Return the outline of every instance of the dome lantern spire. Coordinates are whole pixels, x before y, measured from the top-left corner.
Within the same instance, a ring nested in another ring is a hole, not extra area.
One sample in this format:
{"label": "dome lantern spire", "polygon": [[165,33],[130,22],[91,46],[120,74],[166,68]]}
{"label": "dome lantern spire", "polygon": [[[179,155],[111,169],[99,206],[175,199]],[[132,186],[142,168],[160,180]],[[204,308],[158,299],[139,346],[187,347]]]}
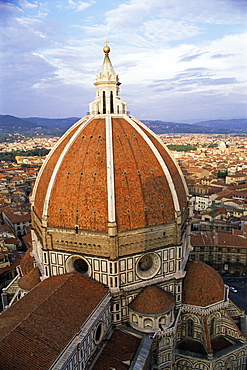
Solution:
{"label": "dome lantern spire", "polygon": [[108,45],[109,42],[106,38],[106,41],[104,43],[106,44],[104,48],[103,49],[103,50],[105,54],[109,54],[110,50],[110,47]]}
{"label": "dome lantern spire", "polygon": [[96,97],[94,101],[89,104],[90,110],[90,115],[107,114],[126,114],[127,110],[127,104],[120,99],[119,92],[119,88],[120,84],[118,75],[115,72],[110,59],[109,54],[111,49],[108,45],[109,41],[106,39],[103,51],[105,54],[101,70],[96,76],[96,80],[94,84],[96,87]]}

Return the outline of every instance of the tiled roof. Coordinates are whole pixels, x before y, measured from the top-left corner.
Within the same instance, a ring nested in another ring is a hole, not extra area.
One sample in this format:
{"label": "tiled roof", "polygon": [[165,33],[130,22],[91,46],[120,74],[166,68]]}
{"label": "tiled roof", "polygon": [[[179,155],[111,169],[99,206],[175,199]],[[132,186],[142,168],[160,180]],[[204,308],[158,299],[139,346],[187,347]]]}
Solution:
{"label": "tiled roof", "polygon": [[52,364],[74,335],[79,332],[80,328],[107,293],[107,289],[101,284],[77,272],[56,276],[46,279],[41,282],[19,301],[3,312],[0,316],[0,369],[37,370],[49,369]]}
{"label": "tiled roof", "polygon": [[29,272],[34,268],[34,258],[29,254],[32,252],[32,248],[29,248],[25,253],[25,254],[20,263],[21,271],[23,275],[25,275]]}
{"label": "tiled roof", "polygon": [[2,224],[4,225],[0,225],[0,234],[8,233],[13,234],[12,230],[10,228],[7,224]]}
{"label": "tiled roof", "polygon": [[[34,192],[34,211],[41,220],[49,182],[51,192],[49,197],[48,216],[48,224],[55,227],[74,228],[77,224],[81,229],[101,231],[107,231],[108,211],[108,192],[109,178],[107,181],[107,157],[106,118],[99,117],[93,119],[81,130],[85,120],[78,124],[64,135],[59,144],[51,154],[42,170]],[[122,117],[112,116],[112,142],[114,175],[115,205],[116,219],[118,231],[121,231],[172,222],[175,218],[174,193],[178,194],[178,201],[182,213],[187,205],[186,189],[179,171],[170,155],[154,135],[146,129],[137,121],[130,121]],[[61,162],[53,183],[50,182],[54,168],[60,158]],[[74,138],[69,148],[62,154],[66,145],[74,134]],[[162,158],[167,168],[166,174],[158,158]],[[155,150],[151,149],[154,144]]]}
{"label": "tiled roof", "polygon": [[26,248],[30,248],[32,244],[32,242],[31,233],[28,233],[22,237],[22,240],[24,244],[26,247]]}
{"label": "tiled roof", "polygon": [[106,370],[110,369],[125,370],[129,369],[128,363],[132,360],[138,348],[140,343],[140,339],[136,338],[136,337],[116,329],[113,334],[107,343],[103,351],[92,369],[97,370]]}
{"label": "tiled roof", "polygon": [[25,275],[18,280],[18,284],[20,288],[28,291],[30,290],[37,285],[40,281],[40,272],[38,267],[35,267]]}
{"label": "tiled roof", "polygon": [[26,211],[23,212],[19,210],[6,210],[6,209],[2,211],[5,215],[10,221],[11,223],[24,222],[31,221],[31,216],[30,212]]}
{"label": "tiled roof", "polygon": [[186,268],[187,272],[183,282],[183,303],[196,306],[205,307],[217,302],[224,300],[224,283],[221,277],[213,268],[198,260],[193,261],[188,263]]}
{"label": "tiled roof", "polygon": [[214,338],[211,342],[213,350],[214,354],[215,353],[232,345],[232,343],[227,340],[227,339],[222,336]]}
{"label": "tiled roof", "polygon": [[192,232],[191,235],[191,245],[196,247],[197,246],[213,246],[238,247],[242,247],[247,248],[247,239],[239,236],[225,233],[221,233],[205,231],[200,231],[202,232]]}
{"label": "tiled roof", "polygon": [[6,272],[15,270],[18,265],[19,265],[21,260],[23,256],[23,252],[17,251],[10,251],[12,252],[8,252],[8,257],[10,262],[10,266],[4,267],[5,268],[0,268],[0,274],[2,274]]}
{"label": "tiled roof", "polygon": [[142,313],[156,314],[159,313],[165,313],[171,310],[175,305],[175,297],[171,294],[161,289],[154,285],[152,285],[144,288],[134,299],[130,304],[130,308],[135,311]]}
{"label": "tiled roof", "polygon": [[18,245],[18,240],[15,238],[4,238],[4,244],[7,245]]}

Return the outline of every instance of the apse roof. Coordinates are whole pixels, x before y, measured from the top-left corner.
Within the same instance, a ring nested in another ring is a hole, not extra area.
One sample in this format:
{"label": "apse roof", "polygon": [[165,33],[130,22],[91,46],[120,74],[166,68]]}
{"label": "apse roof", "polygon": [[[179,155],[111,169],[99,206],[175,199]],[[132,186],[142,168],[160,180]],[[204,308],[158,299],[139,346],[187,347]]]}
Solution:
{"label": "apse roof", "polygon": [[170,311],[175,305],[175,298],[172,294],[161,289],[154,285],[151,285],[144,288],[134,299],[130,304],[131,309],[140,313],[152,314],[165,313]]}
{"label": "apse roof", "polygon": [[224,300],[224,283],[221,277],[218,272],[208,265],[198,260],[195,260],[188,263],[186,267],[187,272],[183,282],[183,303],[191,305],[205,307],[218,302]]}
{"label": "apse roof", "polygon": [[38,267],[35,267],[30,271],[18,280],[18,286],[22,289],[29,291],[30,290],[37,285],[40,281],[40,277],[41,275]]}

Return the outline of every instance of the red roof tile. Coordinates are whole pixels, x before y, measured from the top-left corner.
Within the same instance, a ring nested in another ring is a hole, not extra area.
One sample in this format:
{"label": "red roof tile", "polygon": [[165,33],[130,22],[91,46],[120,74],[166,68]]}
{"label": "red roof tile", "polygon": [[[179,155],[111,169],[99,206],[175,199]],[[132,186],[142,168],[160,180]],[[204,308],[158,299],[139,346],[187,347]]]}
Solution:
{"label": "red roof tile", "polygon": [[215,353],[232,345],[232,343],[227,340],[227,339],[222,336],[215,338],[211,341],[213,352]]}
{"label": "red roof tile", "polygon": [[48,369],[71,339],[80,329],[80,328],[107,293],[107,289],[101,284],[87,277],[76,272],[52,277],[41,282],[19,301],[3,312],[0,316],[0,369],[37,370]]}
{"label": "red roof tile", "polygon": [[103,351],[92,369],[97,370],[106,370],[114,368],[118,370],[126,370],[130,367],[122,361],[126,361],[127,362],[132,360],[138,348],[141,340],[129,334],[122,332],[119,330],[115,330],[113,334],[107,343]]}
{"label": "red roof tile", "polygon": [[25,253],[25,254],[20,263],[21,271],[23,275],[24,275],[31,271],[34,267],[34,258],[29,254],[32,252],[32,248],[29,248]]}
{"label": "red roof tile", "polygon": [[[61,139],[60,143],[54,150],[40,174],[35,194],[34,211],[41,220],[45,197],[56,162],[61,158],[61,164],[52,187],[48,210],[48,225],[57,227],[74,228],[77,224],[81,229],[101,231],[107,231],[108,213],[107,169],[106,158],[106,123],[104,118],[94,118],[81,131],[80,128],[83,123],[78,124]],[[158,154],[163,158],[171,177],[178,196],[178,200],[182,213],[187,205],[186,190],[180,174],[170,155],[159,142],[157,138],[135,121],[133,125],[122,117],[112,117],[112,137],[114,168],[115,202],[117,229],[121,231],[172,222],[175,218],[173,194],[170,188],[168,180],[158,159]],[[75,139],[67,151],[64,157],[61,157],[62,152],[74,132]],[[137,123],[142,130],[143,135],[134,127]],[[145,134],[152,143],[144,139]],[[152,150],[151,145],[154,145],[156,149]]]}
{"label": "red roof tile", "polygon": [[191,235],[191,245],[196,247],[197,246],[219,246],[232,247],[230,246],[238,247],[242,247],[247,248],[247,239],[236,235],[224,233],[222,233],[202,231],[203,232],[192,232]]}
{"label": "red roof tile", "polygon": [[188,263],[186,268],[187,272],[183,282],[183,303],[186,304],[198,306],[205,307],[217,302],[224,300],[224,284],[223,280],[219,274],[211,267],[200,261],[196,260]]}
{"label": "red roof tile", "polygon": [[30,290],[37,285],[40,281],[40,272],[38,267],[35,267],[25,275],[18,280],[18,284],[20,288],[28,291]]}
{"label": "red roof tile", "polygon": [[152,285],[144,288],[134,299],[130,304],[130,308],[135,311],[142,313],[150,313],[152,314],[165,313],[171,310],[175,305],[175,297],[171,294],[161,289],[154,285]]}
{"label": "red roof tile", "polygon": [[23,253],[18,251],[10,251],[12,252],[8,252],[9,262],[10,260],[10,266],[4,267],[5,268],[0,268],[0,274],[2,274],[6,272],[16,270],[16,268],[20,263],[21,260],[23,256]]}

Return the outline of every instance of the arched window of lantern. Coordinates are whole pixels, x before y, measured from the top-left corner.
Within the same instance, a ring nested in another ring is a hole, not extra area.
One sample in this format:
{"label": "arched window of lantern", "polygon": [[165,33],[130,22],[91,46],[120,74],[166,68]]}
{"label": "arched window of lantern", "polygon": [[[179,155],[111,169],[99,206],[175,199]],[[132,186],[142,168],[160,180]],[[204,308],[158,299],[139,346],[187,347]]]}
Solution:
{"label": "arched window of lantern", "polygon": [[113,98],[113,91],[110,91],[110,113],[114,113],[114,109]]}
{"label": "arched window of lantern", "polygon": [[103,93],[103,114],[106,114],[106,95],[104,90]]}

